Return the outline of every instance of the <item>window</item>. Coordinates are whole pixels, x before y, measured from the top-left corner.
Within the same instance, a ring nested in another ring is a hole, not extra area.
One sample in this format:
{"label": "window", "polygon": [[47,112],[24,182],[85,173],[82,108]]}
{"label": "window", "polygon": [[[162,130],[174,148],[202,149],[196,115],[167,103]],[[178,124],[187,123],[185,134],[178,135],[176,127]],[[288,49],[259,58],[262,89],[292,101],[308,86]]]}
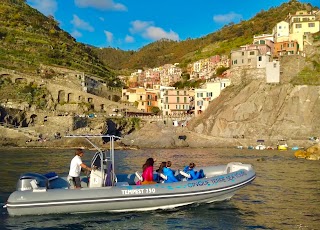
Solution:
{"label": "window", "polygon": [[197,101],[197,106],[202,106],[203,105],[203,101]]}
{"label": "window", "polygon": [[168,103],[168,97],[165,97],[165,103]]}
{"label": "window", "polygon": [[244,56],[244,52],[242,52],[242,56]]}
{"label": "window", "polygon": [[235,60],[234,59],[233,64],[237,64],[237,60]]}
{"label": "window", "polygon": [[151,101],[148,101],[148,106],[151,106],[152,105]]}
{"label": "window", "polygon": [[279,29],[282,29],[282,26],[280,24]]}
{"label": "window", "polygon": [[294,43],[288,43],[288,47],[293,48],[294,47]]}
{"label": "window", "polygon": [[177,100],[177,103],[179,103],[180,98],[178,96],[176,100]]}
{"label": "window", "polygon": [[315,27],[315,23],[308,23],[308,27]]}
{"label": "window", "polygon": [[179,91],[177,91],[177,95],[179,95]]}
{"label": "window", "polygon": [[250,51],[250,55],[254,55],[256,53],[254,51]]}
{"label": "window", "polygon": [[295,28],[302,28],[302,24],[296,24]]}
{"label": "window", "polygon": [[203,97],[203,93],[197,93],[197,97],[200,98],[201,97],[202,98]]}
{"label": "window", "polygon": [[251,59],[248,59],[248,63],[251,63]]}
{"label": "window", "polygon": [[187,103],[187,97],[184,97],[184,103]]}
{"label": "window", "polygon": [[187,93],[188,92],[184,91],[184,95],[187,95]]}
{"label": "window", "polygon": [[212,97],[212,92],[207,92],[207,97]]}
{"label": "window", "polygon": [[262,61],[262,56],[259,56],[258,59],[258,61]]}

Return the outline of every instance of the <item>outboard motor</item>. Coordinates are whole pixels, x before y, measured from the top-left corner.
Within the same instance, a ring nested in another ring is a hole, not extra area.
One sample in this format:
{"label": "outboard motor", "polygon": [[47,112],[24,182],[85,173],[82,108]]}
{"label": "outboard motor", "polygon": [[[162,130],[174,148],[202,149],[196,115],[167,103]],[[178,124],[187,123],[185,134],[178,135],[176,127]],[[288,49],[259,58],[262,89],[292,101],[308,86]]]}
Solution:
{"label": "outboard motor", "polygon": [[48,178],[43,175],[36,173],[26,173],[21,175],[17,184],[17,191],[24,191],[31,190],[39,188],[43,188],[47,189],[48,187]]}

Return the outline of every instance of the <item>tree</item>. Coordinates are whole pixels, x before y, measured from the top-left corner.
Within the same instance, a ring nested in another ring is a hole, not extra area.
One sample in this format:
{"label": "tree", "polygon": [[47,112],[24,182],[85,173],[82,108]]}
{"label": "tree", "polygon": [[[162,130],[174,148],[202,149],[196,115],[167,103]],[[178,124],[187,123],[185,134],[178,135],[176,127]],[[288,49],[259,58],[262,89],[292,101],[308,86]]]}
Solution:
{"label": "tree", "polygon": [[158,114],[160,111],[159,107],[154,106],[153,105],[150,109],[153,114]]}

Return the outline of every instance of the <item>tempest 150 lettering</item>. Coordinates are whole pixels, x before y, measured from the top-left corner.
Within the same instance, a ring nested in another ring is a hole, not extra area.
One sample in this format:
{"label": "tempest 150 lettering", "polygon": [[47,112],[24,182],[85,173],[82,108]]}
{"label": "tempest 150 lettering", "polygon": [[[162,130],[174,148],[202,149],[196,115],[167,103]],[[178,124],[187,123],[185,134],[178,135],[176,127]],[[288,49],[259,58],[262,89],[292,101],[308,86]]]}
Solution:
{"label": "tempest 150 lettering", "polygon": [[147,188],[145,189],[139,189],[125,190],[121,190],[123,195],[132,195],[147,194],[155,193],[156,191],[156,189],[154,188]]}

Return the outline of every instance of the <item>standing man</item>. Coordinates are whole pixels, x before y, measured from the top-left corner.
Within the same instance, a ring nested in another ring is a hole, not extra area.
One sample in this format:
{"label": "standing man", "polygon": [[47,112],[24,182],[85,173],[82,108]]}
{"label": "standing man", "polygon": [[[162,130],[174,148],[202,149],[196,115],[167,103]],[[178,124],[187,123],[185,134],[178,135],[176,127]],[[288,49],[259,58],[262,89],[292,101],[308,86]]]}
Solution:
{"label": "standing man", "polygon": [[81,184],[80,177],[81,170],[83,167],[83,169],[91,171],[91,168],[85,165],[82,161],[81,157],[83,157],[84,153],[82,149],[81,150],[80,148],[75,150],[75,155],[73,159],[71,160],[69,174],[69,179],[71,176],[71,180],[73,181],[75,188],[81,188]]}

